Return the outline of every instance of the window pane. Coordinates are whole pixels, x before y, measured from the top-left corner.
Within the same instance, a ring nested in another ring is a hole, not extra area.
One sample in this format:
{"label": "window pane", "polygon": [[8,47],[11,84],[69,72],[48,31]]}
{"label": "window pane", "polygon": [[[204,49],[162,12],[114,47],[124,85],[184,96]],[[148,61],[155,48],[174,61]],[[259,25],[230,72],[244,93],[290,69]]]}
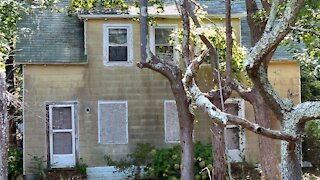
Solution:
{"label": "window pane", "polygon": [[232,127],[234,128],[229,128],[225,129],[227,130],[227,146],[229,150],[236,149],[240,149],[239,142],[239,128],[237,127]]}
{"label": "window pane", "polygon": [[155,43],[158,44],[169,44],[170,36],[171,32],[172,34],[173,28],[156,28],[155,31]]}
{"label": "window pane", "polygon": [[127,29],[109,29],[109,43],[112,44],[126,44],[127,42]]}
{"label": "window pane", "polygon": [[72,129],[72,118],[71,107],[52,107],[52,121],[53,129]]}
{"label": "window pane", "polygon": [[127,55],[128,51],[126,46],[109,46],[109,61],[127,61]]}
{"label": "window pane", "polygon": [[58,133],[54,133],[53,136],[53,154],[72,154],[72,134],[69,132],[60,132]]}
{"label": "window pane", "polygon": [[168,60],[173,60],[173,46],[156,46],[156,56],[157,56],[163,59]]}
{"label": "window pane", "polygon": [[100,142],[102,143],[106,143],[123,144],[127,143],[127,121],[126,114],[127,108],[125,103],[112,103],[108,104],[100,104],[100,118],[99,116],[100,122]]}

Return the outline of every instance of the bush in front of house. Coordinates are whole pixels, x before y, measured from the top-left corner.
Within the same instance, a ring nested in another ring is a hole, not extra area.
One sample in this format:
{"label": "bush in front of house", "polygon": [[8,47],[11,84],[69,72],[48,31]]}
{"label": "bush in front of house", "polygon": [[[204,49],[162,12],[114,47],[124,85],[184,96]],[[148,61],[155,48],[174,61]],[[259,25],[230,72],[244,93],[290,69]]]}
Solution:
{"label": "bush in front of house", "polygon": [[[153,157],[152,162],[147,168],[148,177],[156,179],[180,179],[180,172],[181,164],[180,166],[181,158],[181,149],[179,145],[176,145],[171,148],[167,148],[159,149],[155,150]],[[194,145],[195,157],[194,161],[195,169],[195,179],[209,179],[210,173],[212,169],[212,148],[211,144],[205,145],[197,141]]]}
{"label": "bush in front of house", "polygon": [[17,177],[23,173],[23,155],[22,150],[23,149],[19,148],[10,147],[8,150],[8,171],[9,179],[13,179]]}
{"label": "bush in front of house", "polygon": [[310,161],[314,168],[320,168],[320,156],[319,152],[320,146],[320,120],[314,120],[316,121],[311,121],[306,123],[306,126],[304,132],[305,138],[304,136],[303,149],[303,154],[304,160]]}
{"label": "bush in front of house", "polygon": [[[113,161],[110,157],[106,155],[105,158],[107,165],[112,166],[116,166],[118,172],[127,172],[130,177],[134,177],[136,179],[180,179],[180,170],[181,166],[180,163],[181,159],[180,152],[181,154],[181,149],[179,145],[176,145],[170,148],[155,149],[155,146],[148,143],[144,144],[137,144],[135,151],[127,156],[128,157],[119,161]],[[211,144],[205,145],[199,142],[194,144],[195,156],[194,162],[195,164],[195,179],[209,179],[210,173],[212,169],[212,148]]]}

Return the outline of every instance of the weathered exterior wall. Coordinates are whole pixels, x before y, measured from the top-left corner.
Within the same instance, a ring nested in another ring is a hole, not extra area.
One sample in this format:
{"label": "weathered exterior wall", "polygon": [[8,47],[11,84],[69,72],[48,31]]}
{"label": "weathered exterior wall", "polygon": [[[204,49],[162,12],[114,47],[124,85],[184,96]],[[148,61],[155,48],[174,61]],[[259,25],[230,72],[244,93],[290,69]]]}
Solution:
{"label": "weathered exterior wall", "polygon": [[[78,147],[79,157],[83,159],[89,166],[98,166],[105,165],[104,155],[110,154],[115,158],[119,158],[130,152],[138,142],[148,142],[154,144],[158,147],[167,147],[173,145],[165,143],[164,138],[164,100],[174,100],[169,85],[166,79],[159,74],[147,69],[140,70],[136,65],[140,58],[139,24],[129,19],[123,19],[119,20],[89,20],[86,22],[87,38],[87,50],[88,64],[78,65],[24,65],[24,100],[25,104],[24,117],[24,156],[25,170],[29,171],[31,166],[30,155],[44,156],[46,159],[48,146],[46,127],[46,115],[45,105],[49,102],[63,102],[68,101],[76,103],[76,113],[78,124],[78,138],[79,142]],[[126,145],[107,145],[98,143],[98,100],[115,100],[128,101],[129,143]],[[119,22],[124,24],[133,23],[133,41],[134,63],[130,66],[111,66],[107,67],[103,65],[103,31],[102,24],[107,23],[116,23]],[[276,88],[281,89],[281,95],[285,95],[289,87],[295,93],[300,94],[299,69],[298,65],[292,62],[273,62],[270,68],[270,79],[276,84]],[[203,115],[198,115],[195,127],[195,141],[210,142],[211,135],[208,126],[209,120],[205,119]],[[246,146],[247,160],[251,162],[258,161],[258,145],[257,137],[251,133],[247,133]],[[249,119],[253,119],[252,109],[246,102],[246,114]],[[161,23],[175,24],[176,20],[161,19],[157,22]],[[239,20],[233,20],[236,33],[240,30]],[[199,76],[209,76],[207,71],[202,71]],[[90,113],[85,112],[86,107],[90,107]]]}

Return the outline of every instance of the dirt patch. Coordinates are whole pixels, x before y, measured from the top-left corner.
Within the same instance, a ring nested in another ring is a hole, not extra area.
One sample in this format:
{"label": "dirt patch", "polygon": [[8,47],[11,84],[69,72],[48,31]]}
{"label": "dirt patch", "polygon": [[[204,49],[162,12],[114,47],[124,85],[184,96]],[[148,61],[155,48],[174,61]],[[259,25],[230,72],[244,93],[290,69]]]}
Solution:
{"label": "dirt patch", "polygon": [[53,170],[49,170],[48,175],[48,180],[85,180],[86,178],[86,176],[81,174],[75,170],[73,169],[57,169]]}

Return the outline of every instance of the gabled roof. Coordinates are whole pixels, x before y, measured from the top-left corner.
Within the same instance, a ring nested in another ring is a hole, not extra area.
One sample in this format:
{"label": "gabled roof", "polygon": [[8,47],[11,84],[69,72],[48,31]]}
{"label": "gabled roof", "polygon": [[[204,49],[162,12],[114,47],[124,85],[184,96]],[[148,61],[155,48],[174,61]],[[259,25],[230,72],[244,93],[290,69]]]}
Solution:
{"label": "gabled roof", "polygon": [[[31,32],[26,33],[22,32],[17,40],[16,62],[24,64],[34,63],[37,64],[55,64],[74,63],[79,64],[88,62],[84,52],[84,30],[83,23],[76,17],[70,17],[65,13],[58,13],[47,11],[37,11],[36,13],[29,15],[25,15],[19,25],[19,27],[27,28]],[[65,7],[69,5],[69,0],[61,0],[59,5]]]}
{"label": "gabled roof", "polygon": [[[83,23],[77,17],[71,16],[67,16],[66,12],[62,13],[56,13],[48,11],[41,12],[38,12],[32,15],[25,16],[23,20],[19,25],[20,27],[29,28],[32,32],[26,35],[22,34],[20,35],[17,43],[16,62],[24,64],[32,63],[33,64],[62,64],[69,63],[78,64],[87,63],[87,59],[84,48],[84,30]],[[251,47],[249,29],[245,19],[246,11],[244,0],[232,1],[232,12],[234,17],[241,18],[241,36],[242,44],[248,48]],[[225,6],[224,1],[217,0],[206,1],[202,0],[197,2],[202,5],[208,12],[209,16],[220,18],[224,17]],[[129,18],[138,16],[138,8],[132,8],[128,11],[132,14],[94,14],[79,15],[79,17],[84,19],[89,18]],[[170,18],[179,18],[179,15],[173,0],[165,7],[165,13],[156,15],[155,9],[149,9],[154,16]],[[274,60],[285,60],[292,59],[292,55],[283,47],[280,46],[273,57]],[[69,0],[61,0],[59,5],[66,8],[69,4]]]}
{"label": "gabled roof", "polygon": [[[131,5],[126,13],[116,13],[116,11],[109,11],[109,9],[103,10],[105,9],[100,9],[100,11],[96,12],[87,13],[78,15],[80,19],[88,19],[111,18],[127,18],[138,17],[139,15],[139,8],[137,8]],[[225,2],[221,0],[205,1],[201,0],[203,1],[198,1],[198,3],[206,12],[207,10],[208,17],[212,17],[223,18],[225,17]],[[165,9],[164,7],[164,12],[158,13],[156,8],[154,7],[149,7],[148,9],[148,13],[150,16],[164,18],[178,18],[181,16],[180,15],[174,0],[170,0],[172,1],[167,1],[164,3]],[[246,16],[246,12],[245,3],[242,1],[235,1],[231,3],[232,7],[231,6],[232,13],[232,17],[237,18],[245,17]]]}

